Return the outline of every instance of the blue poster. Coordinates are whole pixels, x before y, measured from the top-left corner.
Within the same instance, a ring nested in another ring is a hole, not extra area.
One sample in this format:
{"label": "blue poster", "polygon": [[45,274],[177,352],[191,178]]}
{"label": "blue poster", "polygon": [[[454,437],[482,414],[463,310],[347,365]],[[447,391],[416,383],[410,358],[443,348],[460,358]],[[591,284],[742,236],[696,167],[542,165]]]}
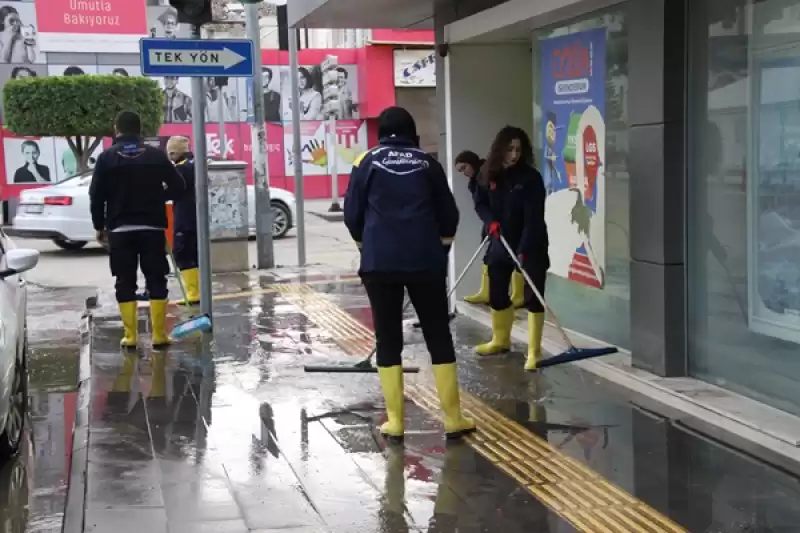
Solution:
{"label": "blue poster", "polygon": [[551,235],[551,269],[552,273],[591,287],[602,288],[604,283],[605,237],[605,174],[604,167],[606,136],[605,125],[606,66],[606,28],[592,30],[541,40],[542,147],[543,159],[541,166],[548,196],[547,211],[548,225]]}

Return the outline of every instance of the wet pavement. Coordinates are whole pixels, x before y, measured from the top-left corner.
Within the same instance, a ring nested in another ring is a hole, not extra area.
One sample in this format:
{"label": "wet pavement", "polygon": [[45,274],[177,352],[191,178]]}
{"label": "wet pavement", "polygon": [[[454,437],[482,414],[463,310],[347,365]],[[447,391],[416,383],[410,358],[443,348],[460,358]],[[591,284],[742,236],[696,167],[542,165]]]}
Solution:
{"label": "wet pavement", "polygon": [[73,425],[77,397],[76,393],[79,341],[78,328],[86,297],[95,292],[84,289],[60,289],[55,291],[29,285],[28,308],[29,349],[28,354],[29,382],[29,409],[21,448],[17,456],[0,466],[0,530],[4,533],[61,533],[66,494]]}
{"label": "wet pavement", "polygon": [[[140,353],[123,354],[118,349],[122,326],[111,310],[101,308],[94,326],[93,389],[85,532],[282,532],[286,533],[505,532],[781,532],[800,531],[800,486],[798,480],[650,413],[576,369],[558,367],[536,377],[522,372],[524,346],[508,356],[478,360],[471,347],[486,338],[487,329],[460,316],[453,322],[465,410],[479,422],[479,431],[461,444],[445,444],[421,334],[408,327],[406,361],[423,367],[419,375],[407,377],[407,435],[404,448],[386,447],[376,428],[382,421],[382,398],[376,374],[303,374],[303,364],[353,364],[372,350],[370,313],[362,287],[349,276],[326,272],[313,275],[285,274],[282,278],[233,276],[216,279],[229,294],[215,301],[214,342],[191,338],[162,353],[149,350],[145,333]],[[181,320],[186,312],[176,307],[170,320]]]}

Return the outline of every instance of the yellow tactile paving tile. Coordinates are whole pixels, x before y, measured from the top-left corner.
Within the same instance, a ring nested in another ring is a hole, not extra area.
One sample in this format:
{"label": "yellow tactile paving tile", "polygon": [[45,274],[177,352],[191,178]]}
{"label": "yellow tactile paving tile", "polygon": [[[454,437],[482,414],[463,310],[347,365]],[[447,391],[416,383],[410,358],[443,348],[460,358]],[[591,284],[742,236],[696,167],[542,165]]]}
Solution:
{"label": "yellow tactile paving tile", "polygon": [[[279,292],[274,286],[279,285],[288,287],[301,286],[307,288],[302,290],[306,290],[315,285],[340,284],[348,284],[360,282],[359,276],[344,276],[339,279],[318,280],[305,282],[295,282],[279,284],[270,284],[264,287],[258,289],[244,290],[238,292],[224,293],[218,293],[213,295],[213,301],[219,301],[232,300],[254,296],[269,294],[275,294]],[[168,304],[175,305],[182,305],[184,302],[182,298],[170,300]],[[139,301],[138,308],[149,307],[149,301]],[[287,292],[293,290],[287,288]]]}
{"label": "yellow tactile paving tile", "polygon": [[[559,451],[543,439],[484,403],[477,397],[462,390],[462,405],[465,412],[476,420],[478,431],[466,438],[467,443],[495,466],[517,482],[545,505],[580,531],[590,533],[688,533],[686,530],[640,500],[614,485],[579,461]],[[272,286],[276,291],[296,306],[315,324],[328,332],[342,349],[354,356],[365,357],[373,350],[374,340],[372,331],[321,293],[315,292],[311,286],[300,284],[280,284]],[[428,382],[407,380],[406,396],[434,417],[442,418],[436,390]]]}

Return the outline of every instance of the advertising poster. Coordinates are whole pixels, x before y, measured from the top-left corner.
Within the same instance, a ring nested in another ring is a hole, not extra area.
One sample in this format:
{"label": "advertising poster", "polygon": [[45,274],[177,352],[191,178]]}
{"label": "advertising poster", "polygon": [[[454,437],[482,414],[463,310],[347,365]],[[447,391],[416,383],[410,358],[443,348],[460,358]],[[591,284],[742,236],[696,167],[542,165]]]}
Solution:
{"label": "advertising poster", "polygon": [[145,34],[147,27],[147,20],[144,2],[125,0],[36,0],[36,5],[40,33],[96,34],[105,34],[124,35]]}
{"label": "advertising poster", "polygon": [[605,173],[604,169],[606,141],[604,113],[606,68],[605,61],[606,28],[601,28],[545,40],[541,42],[542,63],[541,75],[542,107],[542,151],[544,155],[541,167],[547,192],[546,219],[550,236],[551,273],[590,287],[600,288],[604,287],[605,251]]}
{"label": "advertising poster", "polygon": [[[368,145],[366,121],[356,120],[342,120],[336,122],[337,156],[336,168],[338,174],[349,174],[356,158],[367,149]],[[321,121],[308,121],[301,123],[301,148],[303,171],[304,176],[328,175],[325,122]],[[293,130],[291,124],[285,124],[284,133],[285,175],[290,176],[294,175],[293,138]]]}
{"label": "advertising poster", "polygon": [[[7,1],[0,1],[0,63],[11,64],[19,64],[23,65],[37,63],[44,63],[44,57],[40,50],[39,35],[41,31],[34,3]],[[50,10],[50,4],[40,0],[36,5],[41,6],[40,11],[44,11],[45,3]]]}

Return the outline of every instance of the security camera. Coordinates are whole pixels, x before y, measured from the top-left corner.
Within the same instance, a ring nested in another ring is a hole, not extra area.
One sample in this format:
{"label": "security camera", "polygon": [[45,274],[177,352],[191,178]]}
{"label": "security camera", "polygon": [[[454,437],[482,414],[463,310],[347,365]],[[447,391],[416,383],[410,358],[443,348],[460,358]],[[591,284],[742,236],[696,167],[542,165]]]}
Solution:
{"label": "security camera", "polygon": [[448,54],[449,48],[449,44],[447,43],[442,43],[436,45],[437,52],[439,56],[443,58],[447,56]]}

